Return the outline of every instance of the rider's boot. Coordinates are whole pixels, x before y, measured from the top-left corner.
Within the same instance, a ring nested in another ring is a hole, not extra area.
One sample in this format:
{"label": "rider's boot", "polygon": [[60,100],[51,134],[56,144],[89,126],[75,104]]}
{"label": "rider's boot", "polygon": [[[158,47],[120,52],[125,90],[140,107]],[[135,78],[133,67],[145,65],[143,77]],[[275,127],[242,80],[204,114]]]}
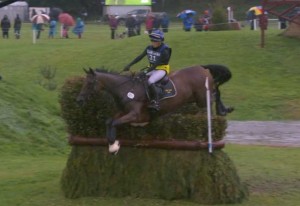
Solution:
{"label": "rider's boot", "polygon": [[153,109],[157,111],[161,110],[160,109],[159,102],[159,97],[155,87],[155,84],[151,84],[149,87],[151,95],[150,95],[152,98],[149,106],[147,107]]}
{"label": "rider's boot", "polygon": [[111,153],[115,155],[117,154],[120,148],[120,144],[118,140],[114,140],[116,141],[112,144],[109,144],[109,153]]}

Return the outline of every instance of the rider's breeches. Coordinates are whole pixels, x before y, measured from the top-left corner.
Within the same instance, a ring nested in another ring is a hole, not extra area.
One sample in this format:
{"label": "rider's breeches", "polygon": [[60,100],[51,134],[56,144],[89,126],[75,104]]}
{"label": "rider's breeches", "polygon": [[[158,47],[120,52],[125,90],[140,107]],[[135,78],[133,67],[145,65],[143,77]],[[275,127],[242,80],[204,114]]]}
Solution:
{"label": "rider's breeches", "polygon": [[148,85],[150,85],[159,81],[165,77],[167,73],[166,72],[165,70],[154,70],[152,71],[148,73],[147,72],[147,76],[149,76],[148,83]]}

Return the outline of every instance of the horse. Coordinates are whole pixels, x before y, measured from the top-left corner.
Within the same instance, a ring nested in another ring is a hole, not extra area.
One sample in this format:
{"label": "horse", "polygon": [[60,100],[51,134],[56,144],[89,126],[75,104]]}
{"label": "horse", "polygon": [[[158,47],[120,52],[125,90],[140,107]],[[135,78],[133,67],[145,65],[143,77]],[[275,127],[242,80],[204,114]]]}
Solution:
{"label": "horse", "polygon": [[[153,111],[148,108],[149,102],[149,94],[146,89],[147,85],[145,77],[142,72],[135,75],[126,75],[118,73],[110,72],[106,70],[96,70],[89,68],[89,70],[84,69],[86,73],[86,77],[79,94],[76,99],[78,103],[83,104],[92,93],[100,90],[104,90],[111,94],[118,106],[119,112],[113,117],[109,118],[106,122],[106,135],[109,145],[109,152],[116,154],[121,146],[116,138],[116,127],[120,125],[128,123],[134,126],[144,126],[150,122],[153,115]],[[160,101],[160,110],[155,112],[157,117],[159,116],[170,113],[188,103],[195,103],[200,108],[206,108],[207,85],[210,89],[210,95],[215,97],[217,115],[225,115],[233,111],[233,108],[226,108],[221,101],[219,86],[231,78],[231,73],[225,65],[212,65],[200,65],[192,66],[175,71],[169,74],[168,78],[161,81],[161,86],[166,85],[171,82],[171,88],[164,89],[170,94],[171,90],[171,96],[163,97]],[[208,81],[208,86],[206,83],[206,77]],[[211,98],[211,105],[213,102],[213,98]]]}

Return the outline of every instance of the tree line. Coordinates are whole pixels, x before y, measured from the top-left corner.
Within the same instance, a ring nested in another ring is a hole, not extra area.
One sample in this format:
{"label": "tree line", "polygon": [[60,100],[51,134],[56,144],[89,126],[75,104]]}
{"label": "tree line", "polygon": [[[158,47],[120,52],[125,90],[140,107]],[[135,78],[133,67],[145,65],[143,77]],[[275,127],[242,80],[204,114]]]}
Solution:
{"label": "tree line", "polygon": [[[76,16],[80,15],[84,12],[88,12],[88,17],[92,19],[103,15],[103,9],[104,5],[102,4],[103,0],[71,0],[73,1],[67,0],[26,0],[30,7],[41,7],[60,8],[64,11],[72,14]],[[191,5],[207,5],[216,1],[228,1],[226,0],[188,0],[190,1],[184,0],[155,0],[156,4],[153,4],[152,9],[155,11],[164,11],[168,12],[173,11],[178,11],[182,8],[187,8]]]}

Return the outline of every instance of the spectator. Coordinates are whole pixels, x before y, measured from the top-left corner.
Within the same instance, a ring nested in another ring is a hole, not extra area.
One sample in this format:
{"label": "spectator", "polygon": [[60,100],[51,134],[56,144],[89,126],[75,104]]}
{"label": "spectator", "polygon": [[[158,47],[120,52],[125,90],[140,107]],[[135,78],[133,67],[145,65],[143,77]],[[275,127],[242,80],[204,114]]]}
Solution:
{"label": "spectator", "polygon": [[211,18],[211,16],[209,10],[205,10],[203,16],[203,20],[204,22],[203,23],[207,25],[210,24]]}
{"label": "spectator", "polygon": [[158,30],[160,27],[161,20],[160,20],[159,16],[154,16],[153,23],[153,28],[154,30]]}
{"label": "spectator", "polygon": [[20,38],[20,32],[22,23],[20,18],[18,14],[17,15],[14,21],[14,28],[15,38],[18,39]]}
{"label": "spectator", "polygon": [[162,30],[165,34],[166,33],[168,32],[169,22],[169,18],[165,12],[162,16],[161,20],[161,24]]}
{"label": "spectator", "polygon": [[115,16],[116,15],[109,15],[109,24],[111,31],[111,39],[115,39],[115,33],[117,29],[118,25],[118,22]]}
{"label": "spectator", "polygon": [[254,26],[256,18],[255,11],[253,10],[249,11],[248,11],[247,15],[247,19],[250,23],[250,30],[254,30],[255,29]]}
{"label": "spectator", "polygon": [[203,22],[203,18],[199,17],[197,21],[195,22],[194,27],[196,31],[202,31],[203,29],[203,25],[204,27]]}
{"label": "spectator", "polygon": [[48,38],[54,38],[54,37],[56,33],[56,27],[57,23],[55,19],[52,18],[50,21],[49,26],[49,31]]}
{"label": "spectator", "polygon": [[125,25],[128,31],[128,37],[131,37],[136,35],[135,32],[136,21],[135,18],[131,15],[130,14],[126,20]]}
{"label": "spectator", "polygon": [[183,22],[184,30],[188,32],[189,31],[191,31],[191,29],[194,23],[193,15],[191,14],[187,14],[186,18],[183,19]]}
{"label": "spectator", "polygon": [[278,17],[280,18],[278,19],[280,24],[280,29],[286,29],[287,28],[286,19],[282,17]]}
{"label": "spectator", "polygon": [[8,40],[9,36],[9,30],[11,26],[10,20],[9,20],[7,15],[4,15],[3,19],[1,21],[1,26],[3,37],[3,38],[7,38]]}
{"label": "spectator", "polygon": [[69,38],[68,32],[69,30],[69,26],[65,25],[63,25],[63,29],[62,36],[64,38]]}
{"label": "spectator", "polygon": [[202,20],[203,24],[203,29],[204,31],[208,31],[209,29],[209,24],[211,24],[211,16],[209,10],[205,10],[203,16]]}
{"label": "spectator", "polygon": [[141,29],[142,19],[138,17],[136,19],[136,24],[135,28],[136,32],[136,35],[140,35],[141,33]]}
{"label": "spectator", "polygon": [[36,15],[37,15],[37,13],[35,9],[32,9],[31,16],[31,18]]}
{"label": "spectator", "polygon": [[148,33],[149,34],[151,34],[153,27],[153,20],[154,20],[152,15],[150,14],[148,14],[146,18],[145,24],[146,30]]}
{"label": "spectator", "polygon": [[37,23],[36,25],[35,23],[35,28],[37,32],[36,39],[39,39],[42,31],[43,31],[43,24],[41,23]]}
{"label": "spectator", "polygon": [[78,17],[76,21],[76,24],[72,31],[73,33],[77,35],[80,40],[82,37],[82,35],[84,31],[84,23],[80,17]]}

